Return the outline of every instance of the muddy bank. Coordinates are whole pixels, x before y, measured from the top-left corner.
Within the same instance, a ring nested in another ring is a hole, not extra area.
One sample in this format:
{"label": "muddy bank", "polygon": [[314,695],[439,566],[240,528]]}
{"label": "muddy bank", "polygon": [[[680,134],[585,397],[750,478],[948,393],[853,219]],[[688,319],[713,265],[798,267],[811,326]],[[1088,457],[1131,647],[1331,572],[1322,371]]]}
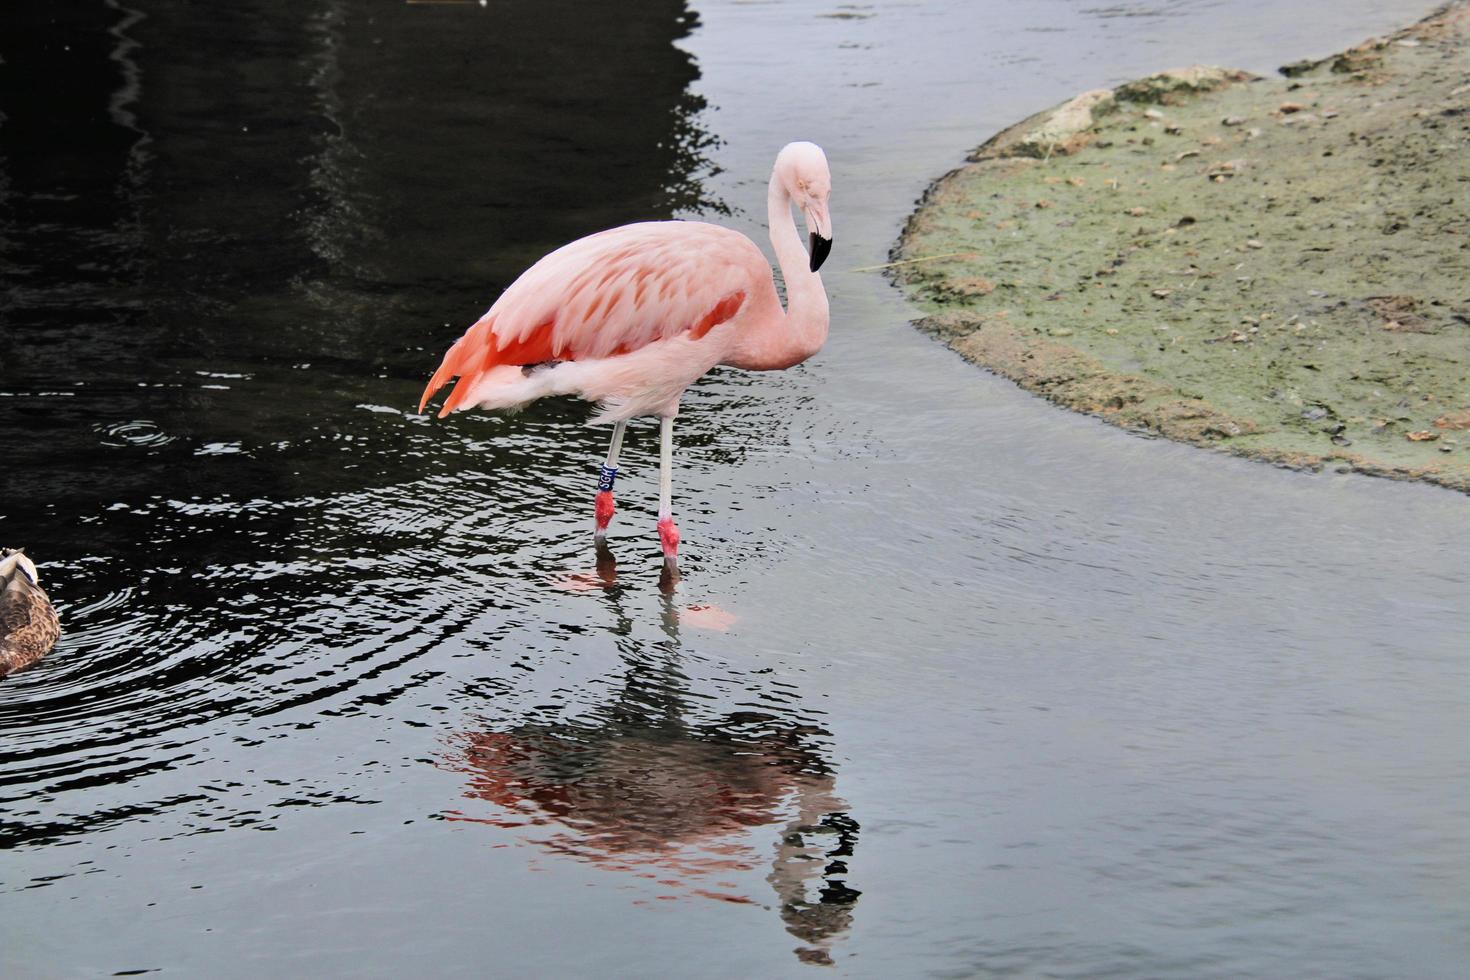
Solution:
{"label": "muddy bank", "polygon": [[1460,0],[1413,26],[1319,61],[1289,64],[1275,80],[1217,68],[1182,69],[1083,95],[998,134],[930,188],[895,249],[893,273],[928,316],[918,324],[968,358],[1066,407],[1178,440],[1291,466],[1328,466],[1470,490],[1470,0]]}

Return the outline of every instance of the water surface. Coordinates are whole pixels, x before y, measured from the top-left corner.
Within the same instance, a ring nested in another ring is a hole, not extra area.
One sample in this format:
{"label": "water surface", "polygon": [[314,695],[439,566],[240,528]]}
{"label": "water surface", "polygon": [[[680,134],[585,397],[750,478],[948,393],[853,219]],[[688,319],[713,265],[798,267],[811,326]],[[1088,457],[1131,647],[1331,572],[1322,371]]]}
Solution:
{"label": "water surface", "polygon": [[[1419,14],[1368,2],[700,3],[695,5],[242,3],[227,8],[132,0],[61,11],[25,3],[0,17],[0,538],[36,555],[67,630],[51,659],[0,685],[0,959],[6,974],[350,975],[804,975],[827,964],[848,975],[1457,975],[1470,949],[1470,787],[1465,532],[1464,497],[1369,479],[1291,473],[1132,436],[1029,398],[916,335],[901,297],[873,273],[922,187],[998,127],[1078,91],[1194,60],[1257,69],[1339,48]],[[591,495],[602,438],[576,404],[545,404],[517,417],[420,418],[413,404],[441,351],[529,261],[565,240],[624,220],[704,215],[762,237],[764,184],[775,149],[793,137],[822,142],[835,166],[832,340],[818,358],[779,376],[719,372],[690,391],[677,430],[676,499],[688,576],[672,596],[657,588],[656,429],[645,421],[629,432],[610,568],[590,550]]]}

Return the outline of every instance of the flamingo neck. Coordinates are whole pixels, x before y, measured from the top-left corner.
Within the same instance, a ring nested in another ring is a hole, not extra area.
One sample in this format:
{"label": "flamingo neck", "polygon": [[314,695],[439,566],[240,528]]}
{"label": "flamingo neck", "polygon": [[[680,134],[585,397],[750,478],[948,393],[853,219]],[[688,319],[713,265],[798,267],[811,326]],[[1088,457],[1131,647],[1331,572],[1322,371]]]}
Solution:
{"label": "flamingo neck", "polygon": [[792,213],[791,199],[774,173],[768,189],[768,225],[770,238],[786,288],[787,306],[781,329],[763,345],[763,367],[784,368],[803,361],[821,347],[827,337],[829,318],[828,300],[819,274],[810,270],[810,258],[801,241]]}

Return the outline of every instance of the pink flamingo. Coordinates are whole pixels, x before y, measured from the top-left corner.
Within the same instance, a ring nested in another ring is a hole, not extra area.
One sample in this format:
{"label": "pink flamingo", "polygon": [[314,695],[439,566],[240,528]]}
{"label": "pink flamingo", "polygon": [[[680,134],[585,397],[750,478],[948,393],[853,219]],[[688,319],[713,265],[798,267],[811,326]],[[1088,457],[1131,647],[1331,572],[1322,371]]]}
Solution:
{"label": "pink flamingo", "polygon": [[[524,272],[450,349],[424,391],[418,411],[454,376],[459,379],[438,415],[469,408],[516,409],[544,396],[572,394],[601,405],[590,424],[615,423],[595,500],[595,540],[601,548],[614,511],[613,488],[626,422],[634,416],[657,415],[661,420],[659,532],[667,574],[676,575],[679,533],[672,516],[672,425],[685,389],[720,363],[748,370],[782,370],[804,361],[820,349],[828,334],[829,304],[817,270],[831,249],[832,233],[828,209],[830,174],[823,150],[808,141],[785,145],[776,158],[768,189],[769,234],[786,287],[788,308],[783,309],[766,257],[750,239],[735,231],[703,222],[666,221],[629,224],[585,237],[549,253]],[[803,211],[810,236],[811,252],[804,251],[791,213],[792,203]]]}

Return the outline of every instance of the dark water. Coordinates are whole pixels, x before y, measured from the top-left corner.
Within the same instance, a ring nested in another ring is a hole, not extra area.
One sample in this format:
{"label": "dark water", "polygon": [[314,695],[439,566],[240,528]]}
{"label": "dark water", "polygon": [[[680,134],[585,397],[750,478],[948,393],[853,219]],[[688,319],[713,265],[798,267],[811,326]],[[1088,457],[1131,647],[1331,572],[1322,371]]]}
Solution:
{"label": "dark water", "polygon": [[[134,3],[0,8],[0,541],[31,549],[67,628],[51,658],[0,685],[0,969],[7,976],[93,975],[143,969],[183,975],[773,975],[834,967],[852,975],[1457,976],[1470,955],[1470,620],[1465,498],[1429,488],[1288,473],[1132,437],[1039,404],[916,336],[900,297],[872,273],[923,184],[996,128],[1069,94],[1180,62],[1221,60],[1260,70],[1398,25],[1428,5],[1242,2],[528,4]],[[599,433],[578,405],[544,404],[517,418],[421,419],[411,409],[440,352],[528,262],[566,239],[630,219],[700,214],[761,236],[763,185],[774,150],[790,138],[816,138],[834,161],[833,340],[813,362],[778,376],[718,372],[690,392],[679,426],[675,490],[688,576],[672,596],[658,589],[653,428],[631,430],[614,532],[615,568],[595,564],[588,531]]]}

